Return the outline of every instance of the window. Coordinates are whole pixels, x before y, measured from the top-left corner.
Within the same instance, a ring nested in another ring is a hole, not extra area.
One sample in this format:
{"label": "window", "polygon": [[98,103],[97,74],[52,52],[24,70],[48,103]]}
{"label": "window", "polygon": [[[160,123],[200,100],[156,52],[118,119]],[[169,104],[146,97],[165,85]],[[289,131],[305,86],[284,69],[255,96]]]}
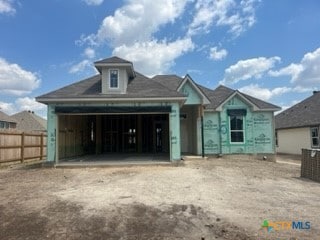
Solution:
{"label": "window", "polygon": [[231,143],[243,143],[244,141],[244,126],[243,121],[244,123],[244,117],[241,115],[232,115],[234,116],[230,116],[230,137]]}
{"label": "window", "polygon": [[118,88],[118,70],[110,70],[110,88]]}
{"label": "window", "polygon": [[311,130],[311,139],[312,147],[319,147],[319,131],[318,127],[312,127]]}
{"label": "window", "polygon": [[0,121],[0,128],[5,129],[9,129],[10,127],[10,123],[2,121]]}

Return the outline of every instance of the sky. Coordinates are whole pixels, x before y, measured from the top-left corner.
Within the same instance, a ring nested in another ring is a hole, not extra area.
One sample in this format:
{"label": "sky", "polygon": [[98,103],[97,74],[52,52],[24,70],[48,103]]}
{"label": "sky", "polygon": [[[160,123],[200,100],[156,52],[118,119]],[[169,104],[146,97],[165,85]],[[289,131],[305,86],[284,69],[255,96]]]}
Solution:
{"label": "sky", "polygon": [[47,1],[39,0],[0,0],[0,110],[10,115],[23,110],[31,110],[44,117],[46,116],[46,106],[35,101],[35,97],[97,74],[93,62],[108,57],[117,56],[133,62],[135,70],[149,77],[159,74],[175,74],[182,77],[189,74],[194,81],[212,90],[221,84],[277,105],[285,109],[312,95],[312,91],[320,89],[320,1],[316,0],[155,0],[54,0]]}

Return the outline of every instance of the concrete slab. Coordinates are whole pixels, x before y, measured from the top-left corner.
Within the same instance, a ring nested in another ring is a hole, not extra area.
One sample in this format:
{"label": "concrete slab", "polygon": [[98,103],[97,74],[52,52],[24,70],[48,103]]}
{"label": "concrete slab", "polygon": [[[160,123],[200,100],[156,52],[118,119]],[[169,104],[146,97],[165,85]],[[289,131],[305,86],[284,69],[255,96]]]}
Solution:
{"label": "concrete slab", "polygon": [[94,167],[113,167],[118,166],[122,167],[133,166],[163,165],[172,165],[169,159],[169,156],[165,154],[139,154],[135,155],[129,154],[101,154],[99,155],[87,155],[74,158],[67,159],[61,160],[58,163],[54,164],[54,167],[60,168],[71,168]]}

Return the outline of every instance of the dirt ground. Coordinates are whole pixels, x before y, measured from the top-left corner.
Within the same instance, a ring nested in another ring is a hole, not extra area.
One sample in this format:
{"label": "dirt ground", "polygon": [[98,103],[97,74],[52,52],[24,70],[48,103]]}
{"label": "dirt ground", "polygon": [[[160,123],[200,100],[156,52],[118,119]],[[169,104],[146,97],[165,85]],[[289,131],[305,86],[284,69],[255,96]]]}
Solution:
{"label": "dirt ground", "polygon": [[[244,239],[320,239],[320,184],[300,178],[300,168],[297,164],[275,163],[257,160],[221,159],[188,160],[181,166],[146,166],[99,168],[66,169],[19,167],[0,169],[0,239],[135,239],[139,240],[162,239]],[[276,221],[310,221],[311,229],[272,230],[269,234],[262,226],[263,220]]]}

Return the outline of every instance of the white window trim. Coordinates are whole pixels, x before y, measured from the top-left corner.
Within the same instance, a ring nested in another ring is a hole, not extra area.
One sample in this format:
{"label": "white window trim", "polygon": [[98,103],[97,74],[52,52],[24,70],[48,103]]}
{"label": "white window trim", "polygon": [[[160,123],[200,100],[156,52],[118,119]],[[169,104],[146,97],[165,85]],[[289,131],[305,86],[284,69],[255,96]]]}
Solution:
{"label": "white window trim", "polygon": [[242,116],[243,120],[243,130],[235,130],[235,131],[233,129],[233,132],[237,131],[240,131],[238,132],[242,131],[243,133],[243,142],[232,142],[231,137],[231,120],[230,116],[228,116],[229,128],[229,143],[232,144],[239,145],[237,144],[241,145],[239,144],[245,144],[245,136],[246,138],[245,133],[245,116]]}
{"label": "white window trim", "polygon": [[[109,89],[119,89],[119,84],[120,86],[119,79],[119,71],[120,73],[119,69],[109,69]],[[117,87],[111,87],[111,71],[117,71],[117,75],[118,77],[117,82],[118,80],[117,84]]]}
{"label": "white window trim", "polygon": [[[320,147],[320,143],[319,130],[320,130],[319,127],[310,127],[310,131],[311,143],[311,147],[314,148],[318,148]],[[317,137],[313,137],[312,135],[312,131],[313,129],[317,129],[318,135]],[[313,138],[317,138],[318,140],[318,145],[313,145]]]}

